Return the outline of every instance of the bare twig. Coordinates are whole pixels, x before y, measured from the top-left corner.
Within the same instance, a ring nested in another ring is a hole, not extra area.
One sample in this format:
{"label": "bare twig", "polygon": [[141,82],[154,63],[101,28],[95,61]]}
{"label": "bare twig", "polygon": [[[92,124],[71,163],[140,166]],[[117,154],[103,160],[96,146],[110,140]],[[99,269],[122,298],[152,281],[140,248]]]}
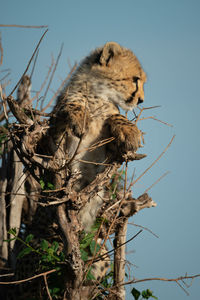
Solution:
{"label": "bare twig", "polygon": [[189,294],[185,288],[181,285],[179,281],[176,281],[177,285],[189,296]]}
{"label": "bare twig", "polygon": [[77,159],[74,160],[77,161],[88,164],[100,165],[105,166],[112,166],[112,164],[101,163],[90,161],[88,161],[80,159],[75,160]]}
{"label": "bare twig", "polygon": [[[40,91],[37,91],[35,95],[31,100],[32,102],[36,99],[37,99],[39,95],[45,86],[50,74],[54,64],[54,60],[52,58],[51,66],[50,64],[49,69],[45,78],[42,84],[41,85],[41,86],[39,90]],[[37,101],[36,108],[38,104],[38,99]]]}
{"label": "bare twig", "polygon": [[62,44],[57,58],[55,63],[54,68],[53,70],[48,84],[44,95],[42,99],[40,109],[42,110],[45,99],[50,86],[54,76],[58,63],[62,53],[63,48],[63,44]]}
{"label": "bare twig", "polygon": [[5,282],[0,282],[0,285],[5,285],[18,284],[32,280],[33,280],[39,277],[53,273],[59,271],[55,269],[52,269],[52,270],[41,273],[25,279],[15,281]]}
{"label": "bare twig", "polygon": [[173,125],[158,119],[153,116],[150,116],[145,118],[141,118],[137,121],[147,120],[148,119],[152,119],[161,123],[170,127],[173,127]]}
{"label": "bare twig", "polygon": [[2,117],[4,118],[1,119],[0,120],[1,121],[5,118],[8,123],[8,115],[6,103],[5,98],[3,94],[1,84],[0,86],[0,95],[2,99],[3,108],[3,112],[1,116]]}
{"label": "bare twig", "polygon": [[1,36],[1,32],[0,35],[0,65],[2,65],[3,61],[3,50]]}
{"label": "bare twig", "polygon": [[136,119],[140,119],[139,118],[143,111],[153,109],[162,107],[159,105],[155,105],[157,106],[145,107],[141,107],[137,106],[137,107],[140,111],[139,115],[137,116],[134,110],[133,111],[136,117]]}
{"label": "bare twig", "polygon": [[[177,281],[181,281],[187,279],[192,279],[200,277],[200,274],[196,274],[196,275],[185,276],[181,276],[176,278],[161,278],[159,277],[147,278],[135,280],[130,281],[130,283],[136,283],[134,284],[139,283],[147,281],[157,281],[157,280],[170,282],[175,281],[175,282]],[[129,282],[124,283],[127,284],[125,285],[129,284]]]}
{"label": "bare twig", "polygon": [[6,97],[5,96],[3,93],[2,86],[0,84],[0,96],[2,100],[5,100]]}
{"label": "bare twig", "polygon": [[31,59],[30,59],[26,68],[20,79],[17,83],[13,90],[11,91],[10,96],[12,95],[20,83],[23,77],[26,73],[32,61],[34,56],[35,56],[35,54],[37,51],[42,40],[46,34],[48,30],[48,28],[43,34],[38,43],[32,55]]}
{"label": "bare twig", "polygon": [[14,273],[10,273],[8,274],[4,274],[0,275],[0,278],[5,277],[14,276]]}
{"label": "bare twig", "polygon": [[[142,229],[140,230],[133,236],[125,242],[119,245],[114,249],[110,250],[107,252],[101,255],[97,256],[97,258],[92,261],[95,262],[96,262],[100,260],[105,257],[107,257],[117,249],[127,244],[137,237],[140,233],[142,233],[143,230]],[[88,260],[88,262],[90,261],[92,260]]]}
{"label": "bare twig", "polygon": [[35,58],[33,64],[32,70],[30,75],[30,79],[32,82],[32,77],[34,72],[37,60],[39,52],[39,48],[36,53]]}
{"label": "bare twig", "polygon": [[91,151],[95,150],[95,149],[100,147],[104,145],[113,141],[114,140],[116,139],[113,137],[109,137],[111,138],[107,138],[99,141],[91,145],[90,147],[83,150],[81,151]]}
{"label": "bare twig", "polygon": [[[156,106],[147,107],[143,107],[142,110],[147,110],[152,109],[159,108],[162,106],[160,105],[154,105]],[[141,108],[139,106],[138,107],[141,111]]]}
{"label": "bare twig", "polygon": [[188,280],[190,279],[192,280],[196,278],[200,277],[200,274],[196,274],[196,275],[185,276],[181,276],[176,278],[166,278],[156,277],[140,279],[135,279],[128,281],[122,284],[124,285],[135,284],[148,281],[159,281],[172,282],[176,282],[184,291],[188,296],[189,294],[185,289],[180,283],[180,281],[182,281],[184,285],[184,280]]}
{"label": "bare twig", "polygon": [[10,24],[0,24],[0,27],[10,27],[25,28],[36,28],[34,29],[48,28],[48,25],[39,25],[41,26],[33,25],[24,25]]}
{"label": "bare twig", "polygon": [[167,175],[169,174],[169,171],[166,172],[155,181],[151,186],[146,189],[144,193],[146,193],[154,186],[159,182]]}
{"label": "bare twig", "polygon": [[133,223],[127,223],[136,227],[138,227],[145,230],[149,232],[157,238],[159,238],[159,236],[153,232],[153,231],[148,228],[141,225],[140,225]]}
{"label": "bare twig", "polygon": [[[70,200],[66,198],[64,199],[59,199],[55,197],[57,200],[49,202],[48,200],[47,203],[45,203],[37,201],[38,205],[43,206],[41,207],[46,207],[56,205],[58,205],[69,201]],[[54,198],[52,197],[51,197],[52,200]],[[49,198],[50,200],[50,197],[48,197]]]}
{"label": "bare twig", "polygon": [[175,135],[174,135],[167,146],[166,147],[163,151],[153,163],[140,175],[137,179],[132,182],[131,186],[132,186],[142,178],[149,170],[150,169],[154,166],[152,165],[155,165],[155,162],[156,164],[165,153],[167,150],[171,145],[175,137]]}
{"label": "bare twig", "polygon": [[52,300],[52,299],[48,286],[47,278],[47,274],[44,274],[43,277],[44,277],[44,281],[47,293],[50,300]]}
{"label": "bare twig", "polygon": [[77,66],[77,64],[75,64],[67,76],[63,81],[57,91],[53,96],[49,102],[42,110],[42,112],[46,110],[52,103],[62,89],[65,84],[69,79],[76,68]]}
{"label": "bare twig", "polygon": [[3,76],[0,80],[0,82],[4,81],[11,73],[12,72],[8,72],[7,74]]}

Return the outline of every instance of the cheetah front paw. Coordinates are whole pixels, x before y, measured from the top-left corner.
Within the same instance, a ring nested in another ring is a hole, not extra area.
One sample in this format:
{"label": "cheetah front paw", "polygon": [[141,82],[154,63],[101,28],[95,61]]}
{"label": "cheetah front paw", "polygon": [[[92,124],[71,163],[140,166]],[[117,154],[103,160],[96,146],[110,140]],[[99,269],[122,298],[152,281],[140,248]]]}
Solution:
{"label": "cheetah front paw", "polygon": [[63,134],[63,132],[67,129],[71,130],[72,133],[76,136],[80,138],[85,132],[87,130],[89,121],[89,114],[87,110],[84,106],[80,105],[78,105],[75,103],[69,103],[69,104],[61,106],[59,110],[55,116],[54,115],[50,123],[53,125],[54,131]]}
{"label": "cheetah front paw", "polygon": [[108,145],[108,146],[112,152],[112,153],[117,151],[122,157],[128,156],[127,157],[127,159],[130,155],[130,160],[139,159],[143,158],[146,155],[142,155],[142,157],[138,157],[138,156],[135,152],[137,151],[139,147],[142,147],[143,136],[141,131],[137,128],[137,126],[128,120],[128,119],[121,115],[113,115],[107,120],[107,124],[110,135],[110,136],[115,138],[115,140],[109,144]]}

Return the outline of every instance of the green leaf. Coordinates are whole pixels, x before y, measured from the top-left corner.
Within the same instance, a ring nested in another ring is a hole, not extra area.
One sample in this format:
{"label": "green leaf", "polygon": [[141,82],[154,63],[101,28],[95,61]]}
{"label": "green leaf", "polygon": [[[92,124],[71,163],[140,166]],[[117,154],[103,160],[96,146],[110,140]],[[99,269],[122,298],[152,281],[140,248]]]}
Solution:
{"label": "green leaf", "polygon": [[111,196],[111,197],[113,200],[116,199],[117,196],[115,192],[115,195],[114,192]]}
{"label": "green leaf", "polygon": [[40,246],[43,251],[47,251],[48,247],[48,242],[47,241],[43,239],[40,244]]}
{"label": "green leaf", "polygon": [[2,144],[7,138],[7,134],[3,133],[1,134],[0,135],[0,144]]}
{"label": "green leaf", "polygon": [[106,223],[107,220],[103,218],[99,217],[100,218],[96,218],[95,222],[92,227],[92,232],[93,230],[97,231],[100,227],[102,223]]}
{"label": "green leaf", "polygon": [[25,242],[28,243],[32,240],[33,240],[34,237],[33,234],[30,234],[26,237]]}
{"label": "green leaf", "polygon": [[60,261],[64,261],[65,259],[65,254],[62,252],[61,251],[59,255]]}
{"label": "green leaf", "polygon": [[39,181],[42,189],[43,191],[45,187],[45,181],[44,183],[43,179],[39,179],[41,180]]}
{"label": "green leaf", "polygon": [[16,228],[13,228],[9,230],[8,233],[12,235],[16,236],[17,232]]}
{"label": "green leaf", "polygon": [[101,280],[101,285],[105,287],[105,288],[109,288],[110,287],[108,281],[107,277],[106,279],[105,277],[102,282]]}
{"label": "green leaf", "polygon": [[48,182],[47,185],[48,189],[53,190],[55,189],[54,185],[52,183]]}
{"label": "green leaf", "polygon": [[47,254],[47,261],[53,263],[54,263],[54,259],[50,253],[48,256]]}
{"label": "green leaf", "polygon": [[56,287],[55,287],[51,289],[49,289],[51,296],[56,296],[56,293],[57,295],[60,291],[60,288]]}
{"label": "green leaf", "polygon": [[53,287],[53,292],[56,293],[60,291],[60,288],[56,287],[54,289]]}
{"label": "green leaf", "polygon": [[54,241],[51,246],[51,247],[55,253],[57,251],[59,246],[58,242]]}
{"label": "green leaf", "polygon": [[51,262],[52,260],[52,256],[48,254],[49,255],[46,255],[42,256],[42,260],[46,262]]}
{"label": "green leaf", "polygon": [[[62,270],[61,269],[61,267],[59,266],[55,266],[55,269],[58,271]],[[61,275],[62,273],[61,272],[57,272],[57,275]]]}
{"label": "green leaf", "polygon": [[45,254],[41,256],[40,259],[40,264],[42,264],[42,263],[47,261],[47,255]]}
{"label": "green leaf", "polygon": [[24,249],[18,254],[17,259],[19,259],[23,257],[33,251],[32,250],[32,249],[28,247]]}
{"label": "green leaf", "polygon": [[83,261],[87,261],[88,259],[88,254],[85,250],[81,249],[80,250],[81,254],[81,258]]}
{"label": "green leaf", "polygon": [[105,287],[106,288],[110,288],[112,285],[113,287],[114,273],[115,272],[111,271],[109,273],[105,275],[105,276],[101,282],[101,285]]}
{"label": "green leaf", "polygon": [[89,245],[93,239],[94,237],[94,233],[89,233],[87,234],[86,234],[84,238],[80,241],[80,248],[83,249],[89,246]]}
{"label": "green leaf", "polygon": [[45,251],[47,251],[48,255],[53,256],[54,250],[51,248],[49,248]]}
{"label": "green leaf", "polygon": [[149,289],[142,291],[142,297],[145,299],[149,299],[151,297],[155,299],[159,299],[158,298],[154,296],[152,291]]}
{"label": "green leaf", "polygon": [[131,292],[131,293],[135,299],[136,300],[138,300],[141,294],[137,289],[133,288]]}
{"label": "green leaf", "polygon": [[87,280],[95,280],[96,279],[91,272],[91,268],[90,268],[87,274],[87,278],[86,276]]}
{"label": "green leaf", "polygon": [[90,244],[90,250],[92,255],[96,255],[96,252],[97,254],[100,249],[101,247],[98,243],[97,244],[95,240],[92,240]]}

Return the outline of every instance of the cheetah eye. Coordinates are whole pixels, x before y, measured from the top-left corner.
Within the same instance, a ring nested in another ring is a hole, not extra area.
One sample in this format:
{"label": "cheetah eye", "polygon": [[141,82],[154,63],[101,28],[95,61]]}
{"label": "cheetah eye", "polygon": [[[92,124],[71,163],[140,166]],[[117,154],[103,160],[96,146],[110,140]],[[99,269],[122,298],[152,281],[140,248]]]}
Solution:
{"label": "cheetah eye", "polygon": [[133,82],[136,83],[137,83],[137,82],[140,78],[135,76],[134,78],[133,76]]}

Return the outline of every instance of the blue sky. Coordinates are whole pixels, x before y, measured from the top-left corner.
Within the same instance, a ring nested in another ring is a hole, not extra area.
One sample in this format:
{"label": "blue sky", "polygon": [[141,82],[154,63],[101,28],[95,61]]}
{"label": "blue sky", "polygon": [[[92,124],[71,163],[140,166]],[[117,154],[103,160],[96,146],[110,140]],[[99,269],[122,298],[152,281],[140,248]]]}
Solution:
{"label": "blue sky", "polygon": [[[115,41],[126,47],[130,48],[139,58],[148,77],[145,87],[145,106],[161,105],[161,107],[151,111],[145,112],[144,116],[153,116],[174,125],[169,127],[153,120],[142,120],[138,125],[145,133],[145,145],[143,151],[149,156],[142,161],[130,165],[129,174],[135,169],[136,176],[140,175],[157,157],[167,145],[174,134],[176,135],[174,142],[166,153],[161,159],[136,185],[133,191],[135,196],[139,195],[165,172],[170,170],[170,174],[148,192],[157,203],[157,207],[142,211],[130,221],[148,228],[158,235],[158,239],[145,230],[127,246],[128,258],[134,265],[132,274],[137,278],[156,277],[164,277],[173,278],[187,273],[192,274],[200,273],[200,262],[199,258],[200,248],[199,228],[200,222],[199,218],[200,204],[198,185],[199,185],[199,150],[200,144],[199,131],[199,121],[200,101],[199,97],[200,69],[200,1],[196,0],[145,0],[137,1],[133,0],[115,1],[78,0],[42,1],[8,1],[1,0],[1,24],[48,25],[49,30],[41,45],[38,60],[33,79],[33,90],[38,90],[46,74],[51,61],[51,55],[57,56],[62,43],[64,43],[64,49],[48,96],[49,98],[69,72],[69,60],[71,65],[79,61],[93,49],[109,41]],[[1,28],[2,42],[4,50],[4,60],[2,69],[11,68],[11,83],[7,90],[7,94],[12,89],[20,77],[28,62],[36,45],[44,30],[37,29]],[[175,299],[179,300],[190,299],[194,300],[198,299],[200,291],[200,279],[196,279],[189,290],[189,298],[175,283],[155,282],[149,282],[134,286],[140,290],[147,288],[152,289],[159,300]],[[130,224],[128,234],[130,238],[139,229]],[[128,291],[126,299],[131,299]]]}

